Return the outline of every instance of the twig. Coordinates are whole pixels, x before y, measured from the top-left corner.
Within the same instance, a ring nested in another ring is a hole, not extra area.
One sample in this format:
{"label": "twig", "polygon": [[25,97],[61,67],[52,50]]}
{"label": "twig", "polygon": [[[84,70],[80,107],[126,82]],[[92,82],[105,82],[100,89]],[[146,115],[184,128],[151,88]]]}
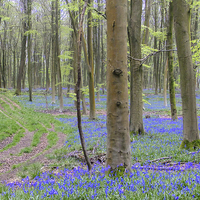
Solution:
{"label": "twig", "polygon": [[190,154],[195,154],[200,153],[200,150],[198,151],[187,153]]}
{"label": "twig", "polygon": [[106,15],[94,8],[93,9],[93,10],[103,17],[103,18],[107,20],[107,19]]}
{"label": "twig", "polygon": [[160,158],[149,161],[147,162],[150,163],[155,162],[166,159],[171,159],[173,157],[163,157],[161,158]]}
{"label": "twig", "polygon": [[156,51],[152,53],[151,53],[145,57],[141,59],[135,58],[131,57],[133,56],[128,55],[128,59],[129,58],[133,60],[141,62],[141,66],[145,63],[148,58],[157,54],[161,52],[178,51],[176,50],[178,49],[174,49],[164,50],[165,47],[164,47],[160,50]]}
{"label": "twig", "polygon": [[[172,159],[174,157],[170,156],[172,157],[164,157],[156,159],[149,161],[147,162],[150,163],[155,162],[166,159],[167,160],[168,159]],[[200,149],[199,151],[191,152],[190,152],[184,155],[188,155],[200,153]],[[170,162],[168,161],[164,162],[166,163],[167,162]],[[171,162],[171,160],[170,161]]]}

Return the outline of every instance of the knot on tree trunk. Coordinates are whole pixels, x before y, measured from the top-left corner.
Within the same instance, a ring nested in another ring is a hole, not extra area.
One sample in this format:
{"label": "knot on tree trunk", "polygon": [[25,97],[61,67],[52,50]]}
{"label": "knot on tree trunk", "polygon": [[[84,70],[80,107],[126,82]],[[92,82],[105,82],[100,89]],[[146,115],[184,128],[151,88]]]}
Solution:
{"label": "knot on tree trunk", "polygon": [[113,72],[114,75],[119,76],[123,73],[121,69],[115,69]]}

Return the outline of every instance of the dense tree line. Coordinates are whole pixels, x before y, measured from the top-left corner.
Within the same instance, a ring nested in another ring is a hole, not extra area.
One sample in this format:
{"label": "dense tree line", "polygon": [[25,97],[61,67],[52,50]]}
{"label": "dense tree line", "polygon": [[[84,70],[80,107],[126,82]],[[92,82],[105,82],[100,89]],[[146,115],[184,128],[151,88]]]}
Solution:
{"label": "dense tree line", "polygon": [[[50,1],[32,0],[0,0],[0,88],[15,88],[15,95],[21,95],[21,89],[28,88],[30,101],[32,101],[32,88],[46,88],[46,92],[51,91],[52,102],[55,102],[55,96],[58,95],[60,103],[60,112],[63,112],[63,95],[72,95],[80,91],[84,115],[86,111],[84,95],[88,91],[90,107],[89,119],[96,119],[95,106],[95,92],[99,102],[100,92],[104,93],[106,88],[108,97],[107,106],[108,150],[111,145],[110,140],[118,133],[123,142],[119,141],[118,152],[126,161],[119,161],[129,167],[128,161],[129,157],[121,155],[129,151],[122,146],[130,142],[129,132],[133,134],[145,134],[145,129],[143,122],[143,89],[153,89],[156,94],[163,92],[166,100],[166,91],[169,89],[171,110],[171,118],[176,121],[177,115],[175,96],[175,89],[181,89],[183,108],[184,132],[184,141],[193,141],[199,139],[196,110],[195,89],[199,87],[199,67],[200,63],[199,48],[199,15],[200,3],[196,1],[188,2],[184,0],[159,0],[154,1],[148,0],[112,0],[87,0],[54,0]],[[83,24],[80,24],[82,9],[85,3],[87,8]],[[128,115],[128,90],[130,97],[130,119],[126,119]],[[80,82],[80,88],[76,86],[78,79],[78,70],[82,78]],[[115,128],[127,130],[122,132],[112,129]],[[80,25],[83,27],[80,35]],[[75,101],[75,105],[80,102]]]}

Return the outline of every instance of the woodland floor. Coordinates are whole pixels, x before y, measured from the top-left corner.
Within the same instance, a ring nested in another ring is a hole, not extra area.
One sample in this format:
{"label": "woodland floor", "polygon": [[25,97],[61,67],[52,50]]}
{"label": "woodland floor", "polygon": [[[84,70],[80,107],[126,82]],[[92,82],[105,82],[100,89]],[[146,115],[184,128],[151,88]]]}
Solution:
{"label": "woodland floor", "polygon": [[[45,150],[48,144],[47,139],[47,133],[43,134],[40,139],[40,143],[32,149],[31,153],[25,153],[19,156],[20,151],[25,148],[30,146],[33,138],[34,133],[27,130],[23,125],[24,124],[17,121],[16,122],[19,126],[25,129],[25,135],[16,146],[14,146],[0,153],[0,182],[11,182],[20,181],[20,178],[18,177],[19,167],[14,168],[12,167],[16,165],[23,164],[29,165],[36,162],[43,164],[43,172],[46,171],[52,170],[50,166],[55,162],[51,159],[49,159],[45,156],[51,153],[55,150],[61,148],[66,140],[66,135],[62,133],[58,133],[58,140],[56,144],[49,149]],[[57,110],[41,110],[38,112],[47,113],[53,115],[61,115],[76,116],[76,112],[73,112],[69,110],[65,110],[61,113]],[[1,96],[0,99],[10,107],[10,109],[14,111],[14,107],[20,110],[21,108],[19,105],[5,96]],[[12,143],[13,139],[13,135],[8,137],[4,140],[0,142],[0,150],[7,146],[8,144]],[[14,120],[4,108],[0,105],[0,112],[10,119]],[[80,157],[81,152],[73,152],[68,156],[76,157]],[[55,132],[54,125],[55,124],[51,124],[52,127],[46,129],[49,131]],[[97,114],[101,114],[106,115],[106,112],[102,110],[97,112]],[[102,162],[104,162],[106,158],[101,158],[93,156],[94,157],[90,160],[95,159],[103,159]],[[104,157],[106,155],[101,155]]]}
{"label": "woodland floor", "polygon": [[[67,135],[60,132],[57,133],[58,139],[57,143],[49,149],[45,150],[48,144],[47,137],[48,133],[44,133],[40,139],[40,143],[35,147],[34,146],[30,153],[24,153],[19,156],[21,149],[25,148],[30,146],[33,138],[34,132],[28,131],[23,125],[23,123],[16,119],[16,123],[21,127],[25,129],[25,136],[21,139],[19,143],[12,147],[7,150],[0,152],[0,181],[2,182],[4,181],[9,182],[20,181],[20,178],[18,177],[19,167],[12,167],[16,165],[23,164],[29,165],[36,162],[43,164],[42,171],[56,170],[56,166],[52,168],[54,161],[46,156],[51,153],[55,150],[61,148],[64,144],[66,140]],[[54,115],[59,115],[76,116],[76,112],[72,112],[71,110],[67,109],[61,113],[56,109],[54,110],[39,110],[39,112]],[[19,105],[5,96],[2,95],[0,98],[1,102],[3,102],[8,105],[11,110],[21,109],[20,105]],[[95,155],[94,153],[90,152],[92,156],[91,160],[99,160],[103,165],[105,162],[105,154],[100,155]],[[0,149],[2,149],[13,141],[13,135],[0,142]],[[0,105],[0,112],[14,121],[14,118]],[[144,116],[148,117],[154,115],[158,115],[157,111],[144,111]],[[76,158],[80,158],[81,152],[75,151],[68,155]],[[55,132],[54,124],[51,124],[51,128],[47,128],[44,124],[41,125],[49,131]],[[171,117],[166,114],[164,114],[157,116],[160,118],[165,118],[167,119]],[[99,110],[96,114],[106,115],[106,110]],[[184,169],[185,163],[182,163],[182,169]],[[165,164],[170,160],[166,161],[162,163]],[[81,161],[84,161],[83,157]],[[171,167],[173,164],[171,162]]]}

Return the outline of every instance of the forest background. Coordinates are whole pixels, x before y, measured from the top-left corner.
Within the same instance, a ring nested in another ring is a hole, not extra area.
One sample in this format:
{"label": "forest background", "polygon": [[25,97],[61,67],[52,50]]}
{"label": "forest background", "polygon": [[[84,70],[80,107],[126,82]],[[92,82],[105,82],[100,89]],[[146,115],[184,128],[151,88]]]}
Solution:
{"label": "forest background", "polygon": [[[43,94],[46,101],[46,107],[49,111],[48,102],[48,95],[51,94],[51,103],[53,110],[56,103],[56,95],[58,95],[59,103],[59,113],[66,112],[63,97],[71,97],[74,101],[74,106],[77,106],[76,96],[77,90],[76,84],[77,82],[79,51],[77,43],[80,32],[80,25],[82,8],[85,2],[83,1],[28,1],[5,1],[1,0],[1,16],[0,20],[1,26],[0,38],[1,42],[0,61],[0,87],[6,89],[14,89],[13,93],[18,96],[28,91],[27,101],[33,101],[37,98],[31,95],[39,88],[44,88]],[[131,134],[141,135],[145,134],[145,128],[143,125],[143,102],[148,104],[147,98],[143,97],[143,89],[153,91],[155,95],[163,94],[164,98],[164,106],[167,106],[167,91],[169,89],[171,117],[172,120],[177,120],[177,114],[181,115],[176,107],[175,94],[181,87],[180,68],[178,64],[178,59],[173,30],[172,3],[165,1],[154,1],[146,0],[144,1],[128,1],[127,20],[128,24],[127,39],[128,85],[130,98],[130,130]],[[109,67],[107,57],[107,37],[108,31],[106,27],[108,14],[104,1],[88,1],[83,25],[82,46],[83,54],[81,58],[81,71],[82,77],[81,88],[82,114],[87,115],[87,107],[85,98],[89,97],[89,119],[93,120],[97,119],[97,113],[95,103],[101,101],[100,94],[107,94],[107,86],[109,79],[106,80],[106,72]],[[199,65],[200,61],[199,54],[199,10],[200,2],[194,1],[188,7],[189,18],[182,18],[182,21],[188,23],[192,56],[192,62],[193,80],[188,82],[193,86],[186,87],[186,94],[191,88],[192,94],[188,94],[192,100],[196,99],[193,89],[199,89]],[[183,134],[184,139],[181,145],[190,150],[194,150],[199,147],[198,140],[199,136],[195,139],[191,138],[188,130]],[[115,76],[121,76],[122,71],[117,69],[112,71]],[[121,106],[122,101],[116,101],[117,108]],[[112,21],[112,27],[113,31],[117,22]],[[187,144],[187,141],[191,142],[196,141],[191,146]],[[151,111],[146,117],[152,117]],[[198,124],[189,127],[196,127],[198,130]],[[189,80],[185,78],[186,83]],[[192,122],[198,121],[194,119]],[[187,124],[191,124],[190,120]]]}

